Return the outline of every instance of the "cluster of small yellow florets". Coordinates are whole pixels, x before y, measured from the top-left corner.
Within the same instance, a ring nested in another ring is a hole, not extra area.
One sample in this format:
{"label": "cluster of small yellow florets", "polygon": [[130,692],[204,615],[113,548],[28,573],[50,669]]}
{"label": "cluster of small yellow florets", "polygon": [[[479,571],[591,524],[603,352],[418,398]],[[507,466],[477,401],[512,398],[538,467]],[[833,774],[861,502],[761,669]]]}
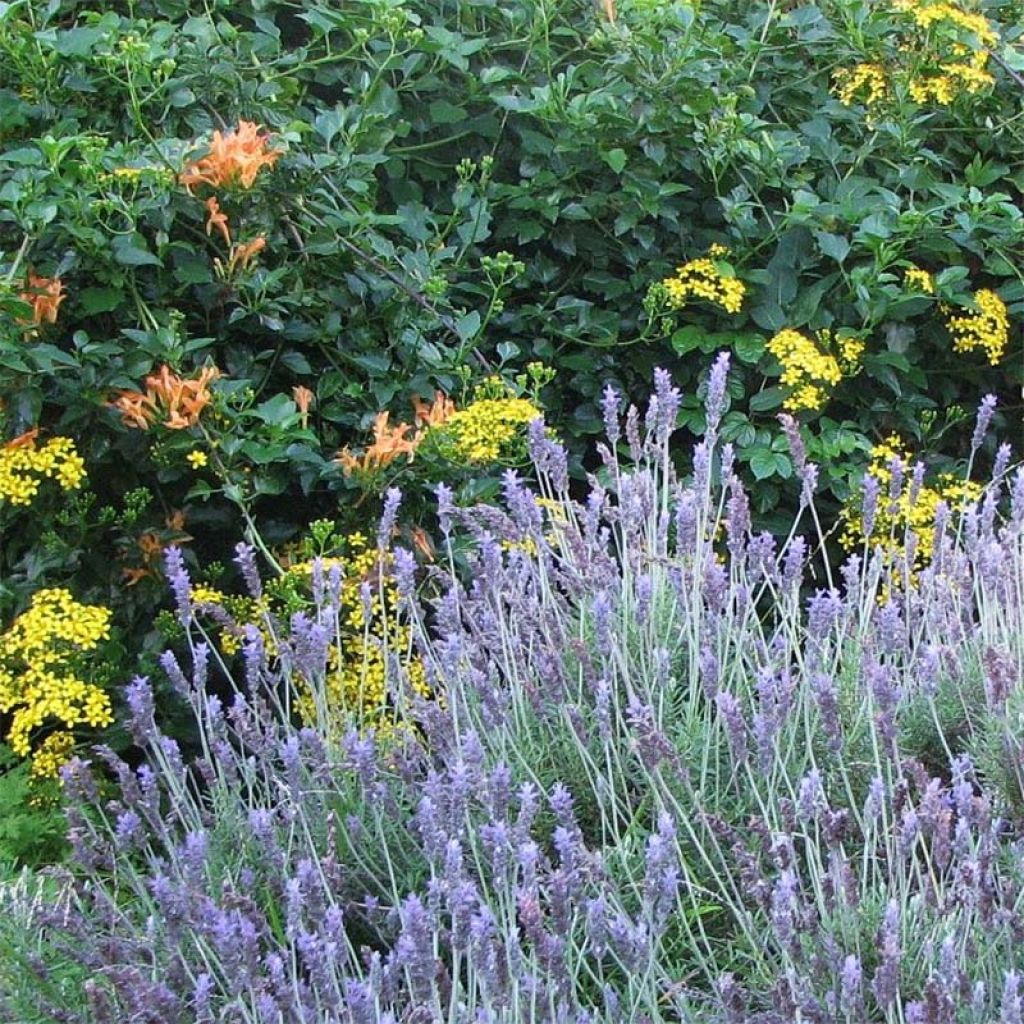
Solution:
{"label": "cluster of small yellow florets", "polygon": [[939,105],[946,106],[952,104],[961,94],[974,95],[990,87],[994,82],[993,76],[978,63],[983,58],[987,58],[987,54],[978,54],[968,63],[958,62],[942,64],[941,70],[922,73],[910,79],[907,84],[908,92],[914,101],[922,105],[932,101]]}
{"label": "cluster of small yellow florets", "polygon": [[931,274],[927,271],[915,266],[911,266],[904,269],[904,285],[907,290],[920,292],[927,295],[934,295],[935,291],[934,279]]}
{"label": "cluster of small yellow florets", "polygon": [[7,740],[15,754],[22,757],[32,755],[34,742],[42,729],[55,724],[60,727],[40,742],[33,756],[33,774],[54,776],[74,745],[73,729],[77,726],[104,727],[113,721],[110,697],[101,687],[82,678],[85,653],[96,649],[109,635],[111,612],[106,608],[79,604],[66,589],[56,588],[37,591],[29,607],[0,638],[0,712],[11,717]]}
{"label": "cluster of small yellow florets", "polygon": [[884,67],[879,63],[861,62],[850,68],[837,70],[834,75],[835,91],[838,98],[845,106],[850,106],[859,101],[867,107],[876,106],[887,98],[889,93],[889,83]]}
{"label": "cluster of small yellow florets", "polygon": [[[961,479],[951,474],[943,474],[930,483],[915,487],[912,477],[912,455],[898,436],[892,435],[871,449],[867,472],[879,482],[879,493],[869,543],[883,548],[891,560],[902,556],[905,534],[909,529],[918,539],[913,570],[921,569],[930,561],[934,540],[936,510],[940,501],[945,502],[951,511],[960,511],[981,497],[983,489],[979,484]],[[863,523],[858,501],[854,499],[843,509],[840,541],[848,551],[864,545]],[[893,474],[892,465],[897,458],[903,468],[903,481],[895,498],[889,496]]]}
{"label": "cluster of small yellow florets", "polygon": [[893,0],[892,7],[897,12],[907,14],[919,29],[926,31],[935,28],[957,31],[976,38],[979,45],[989,47],[996,45],[998,38],[983,15],[966,11],[954,4],[940,0]]}
{"label": "cluster of small yellow florets", "polygon": [[[386,651],[409,651],[401,663],[412,691],[424,697],[430,694],[422,663],[411,651],[411,633],[397,612],[397,591],[387,565],[362,533],[351,533],[345,540],[345,556],[319,557],[325,577],[336,569],[341,576],[340,613],[323,680],[306,678],[299,671],[295,679],[294,704],[301,721],[338,740],[348,728],[373,729],[379,740],[393,735],[407,708],[397,708],[388,681],[393,668],[386,660]],[[201,618],[220,608],[228,618],[220,623],[218,643],[224,654],[233,655],[241,648],[242,626],[253,625],[260,631],[268,656],[275,657],[279,650],[276,624],[298,611],[312,611],[310,586],[314,570],[314,561],[297,545],[291,554],[302,559],[288,564],[283,576],[268,583],[267,592],[258,599],[227,594],[217,588],[199,584],[192,589],[191,600]],[[370,587],[369,602],[364,600],[363,583]]]}
{"label": "cluster of small yellow florets", "polygon": [[[305,724],[318,727],[337,738],[354,724],[361,728],[373,728],[380,740],[393,734],[406,709],[395,707],[388,683],[391,672],[387,660],[387,651],[406,651],[403,664],[409,687],[421,697],[430,694],[421,660],[411,652],[411,632],[397,612],[398,592],[387,565],[387,556],[369,547],[363,535],[350,534],[345,558],[321,559],[326,573],[335,564],[342,572],[340,598],[340,632],[332,647],[322,691],[317,680],[299,680],[297,710]],[[287,575],[303,585],[312,577],[313,563],[305,560],[289,567]],[[369,601],[364,600],[364,583],[369,587]]]}
{"label": "cluster of small yellow florets", "polygon": [[988,70],[989,50],[997,44],[999,38],[983,15],[965,10],[955,4],[938,0],[893,0],[892,8],[899,15],[904,15],[909,21],[908,32],[899,34],[899,58],[888,71],[881,63],[865,62],[837,72],[834,77],[836,96],[847,107],[860,102],[870,110],[884,103],[893,95],[895,85],[902,83],[910,97],[917,103],[951,104],[962,95],[975,95],[993,86],[994,78]]}
{"label": "cluster of small yellow florets", "polygon": [[41,445],[37,444],[35,430],[0,447],[0,501],[6,501],[13,505],[27,506],[35,498],[44,479],[54,479],[62,490],[68,491],[80,488],[86,474],[84,461],[78,453],[72,439],[61,436],[52,438]]}
{"label": "cluster of small yellow florets", "polygon": [[[793,412],[818,410],[823,407],[829,396],[829,389],[835,387],[844,377],[844,367],[849,374],[855,371],[864,347],[863,341],[855,337],[844,337],[834,342],[830,331],[819,331],[816,341],[794,329],[788,328],[779,332],[768,342],[767,349],[781,364],[783,369],[780,382],[790,390],[783,407]],[[840,359],[826,351],[834,345],[839,349]]]}
{"label": "cluster of small yellow florets", "polygon": [[963,353],[981,349],[987,354],[990,364],[996,365],[1004,354],[1009,338],[1009,320],[1006,305],[996,293],[988,289],[982,289],[973,294],[975,310],[961,315],[947,315],[946,326],[953,338],[954,352]]}
{"label": "cluster of small yellow florets", "polygon": [[694,299],[701,299],[719,306],[728,313],[736,313],[740,311],[746,291],[745,285],[728,270],[723,268],[722,263],[730,253],[726,247],[717,244],[711,246],[707,256],[694,259],[678,267],[674,276],[664,279],[661,283],[668,305],[678,310]]}
{"label": "cluster of small yellow florets", "polygon": [[451,461],[476,464],[520,459],[525,455],[524,428],[531,422],[541,416],[541,411],[528,399],[517,396],[504,381],[497,377],[487,379],[475,389],[473,401],[464,408],[452,413],[437,427],[430,429],[427,436],[436,442],[441,453]]}

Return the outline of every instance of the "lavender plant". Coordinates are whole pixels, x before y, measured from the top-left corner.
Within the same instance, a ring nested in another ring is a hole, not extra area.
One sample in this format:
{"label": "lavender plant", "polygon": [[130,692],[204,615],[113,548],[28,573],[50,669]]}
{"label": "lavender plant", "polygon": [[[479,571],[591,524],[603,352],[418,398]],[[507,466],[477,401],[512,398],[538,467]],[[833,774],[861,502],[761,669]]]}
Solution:
{"label": "lavender plant", "polygon": [[[449,562],[420,580],[410,551],[379,552],[399,591],[405,647],[382,638],[395,724],[382,734],[355,721],[344,734],[295,725],[294,679],[325,689],[338,643],[339,570],[315,573],[316,613],[244,628],[243,667],[226,701],[207,686],[218,653],[204,632],[180,558],[169,556],[169,575],[190,651],[187,669],[169,652],[162,665],[195,716],[202,751],[191,765],[156,725],[150,683],[138,678],[126,690],[131,732],[145,759],[134,769],[104,748],[66,770],[77,878],[71,903],[46,915],[36,977],[68,961],[86,976],[83,1001],[59,1003],[34,981],[9,987],[4,1011],[78,1022],[369,1024],[377,1022],[852,1022],[1012,1024],[1021,1020],[1020,943],[1024,937],[1024,847],[1019,729],[1024,658],[1024,471],[1002,459],[981,500],[959,518],[940,505],[928,565],[915,573],[917,539],[908,531],[902,561],[870,546],[807,581],[814,554],[825,546],[813,501],[818,468],[806,461],[796,423],[786,423],[805,494],[787,538],[751,533],[749,503],[729,445],[719,443],[728,361],[720,356],[707,383],[707,430],[685,479],[673,469],[671,442],[681,396],[660,372],[645,417],[606,391],[603,466],[582,502],[570,497],[565,453],[537,421],[528,432],[537,485],[507,471],[500,505],[458,509],[443,485],[436,496]],[[456,571],[455,541],[468,541],[468,574]],[[251,551],[240,550],[240,564],[258,594]],[[428,679],[430,697],[409,680],[413,661]]]}

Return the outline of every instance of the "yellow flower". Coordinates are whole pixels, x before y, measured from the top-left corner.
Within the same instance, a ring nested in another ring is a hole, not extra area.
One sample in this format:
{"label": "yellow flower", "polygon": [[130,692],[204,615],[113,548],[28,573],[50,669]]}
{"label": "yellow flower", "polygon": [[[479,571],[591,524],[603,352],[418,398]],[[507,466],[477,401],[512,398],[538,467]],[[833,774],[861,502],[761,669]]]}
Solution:
{"label": "yellow flower", "polygon": [[675,276],[664,279],[661,283],[670,305],[676,309],[681,309],[692,299],[702,299],[719,306],[728,313],[736,313],[740,311],[746,291],[745,284],[730,273],[723,271],[716,261],[724,260],[728,254],[728,249],[720,244],[711,245],[708,256],[691,260],[677,268]]}
{"label": "yellow flower", "polygon": [[[412,693],[425,698],[431,694],[421,659],[412,652],[412,634],[397,613],[398,596],[388,563],[361,533],[347,536],[346,556],[321,559],[325,573],[336,567],[341,573],[340,608],[340,635],[329,654],[327,673],[323,680],[300,678],[297,703],[298,716],[308,725],[318,727],[337,739],[351,724],[374,729],[379,739],[394,733],[398,721],[410,711],[406,698],[396,695],[395,671],[398,667]],[[307,588],[313,572],[312,561],[301,561],[290,566],[283,581],[285,586]],[[406,652],[396,662],[388,652]],[[363,595],[369,587],[369,602]]]}
{"label": "yellow flower", "polygon": [[981,47],[994,47],[998,42],[998,36],[991,28],[983,15],[965,11],[954,4],[946,2],[931,2],[931,0],[893,0],[893,9],[898,12],[908,14],[919,28],[925,31],[938,27],[959,30],[974,36]]}
{"label": "yellow flower", "polygon": [[865,348],[865,342],[863,338],[853,335],[838,337],[836,341],[839,362],[844,374],[848,376],[854,374],[859,367]]}
{"label": "yellow flower", "polygon": [[57,778],[61,767],[67,763],[74,748],[75,742],[73,734],[66,730],[59,730],[47,736],[40,744],[32,755],[31,774],[39,778]]}
{"label": "yellow flower", "polygon": [[[831,333],[826,331],[820,332],[818,343],[796,330],[788,328],[779,332],[768,342],[767,349],[782,365],[781,383],[789,389],[789,394],[784,403],[784,408],[790,411],[815,411],[823,407],[828,398],[827,388],[836,386],[843,379],[843,373],[835,357],[822,350],[822,346],[831,343]],[[851,343],[850,351],[859,353],[853,339],[849,339]]]}
{"label": "yellow flower", "polygon": [[13,505],[27,506],[36,497],[43,479],[54,479],[63,491],[77,490],[86,477],[84,461],[79,454],[72,439],[61,436],[50,439],[41,446],[37,445],[38,430],[32,430],[0,447],[0,501],[6,501]]}
{"label": "yellow flower", "polygon": [[1004,354],[1009,338],[1009,320],[1006,305],[996,293],[988,289],[983,289],[973,293],[975,312],[956,316],[947,316],[946,325],[953,338],[953,348],[955,352],[962,353],[980,349],[986,351],[990,364],[996,365]]}
{"label": "yellow flower", "polygon": [[905,268],[904,275],[904,287],[910,291],[919,291],[928,295],[934,295],[935,291],[934,279],[930,273],[915,266]]}
{"label": "yellow flower", "polygon": [[[892,434],[871,449],[867,472],[879,482],[880,489],[871,536],[867,539],[872,546],[882,546],[890,565],[896,563],[904,552],[904,535],[910,529],[918,539],[912,572],[926,566],[931,558],[935,537],[935,517],[939,501],[945,502],[952,511],[961,511],[981,497],[983,490],[982,485],[945,473],[931,482],[915,487],[912,478],[912,455],[898,436]],[[859,497],[853,497],[842,510],[840,542],[849,551],[864,544]],[[895,500],[889,496],[892,480],[892,462],[897,458],[904,467],[903,481]]]}
{"label": "yellow flower", "polygon": [[524,427],[542,414],[533,404],[525,399],[511,396],[503,398],[487,398],[474,401],[464,409],[451,414],[440,428],[431,428],[440,432],[442,447],[450,449],[450,457],[470,463],[485,463],[516,456],[514,444],[522,439]]}
{"label": "yellow flower", "polygon": [[208,457],[206,453],[200,450],[193,450],[186,455],[185,459],[194,470],[198,470],[208,465]]}
{"label": "yellow flower", "polygon": [[32,772],[37,775],[54,775],[73,745],[72,729],[77,726],[103,727],[114,721],[109,695],[101,688],[81,677],[88,654],[110,635],[111,612],[106,608],[79,604],[65,588],[38,590],[28,607],[0,637],[0,713],[10,717],[6,740],[16,755],[26,757],[33,753],[33,745],[39,732],[56,722],[60,731],[51,733],[37,748]]}
{"label": "yellow flower", "polygon": [[889,96],[889,84],[885,70],[879,63],[859,63],[852,68],[836,70],[834,77],[836,95],[844,106],[851,106],[861,98],[866,107],[877,106]]}

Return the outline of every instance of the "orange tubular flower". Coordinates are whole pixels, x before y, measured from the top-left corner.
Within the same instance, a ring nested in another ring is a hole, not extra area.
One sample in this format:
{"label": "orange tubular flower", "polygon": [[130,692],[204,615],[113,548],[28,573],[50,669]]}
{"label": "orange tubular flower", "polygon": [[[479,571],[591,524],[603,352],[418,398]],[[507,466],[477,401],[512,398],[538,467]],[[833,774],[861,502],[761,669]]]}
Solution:
{"label": "orange tubular flower", "polygon": [[211,382],[221,375],[215,367],[204,368],[196,379],[180,378],[164,364],[157,373],[146,378],[144,393],[124,390],[109,404],[122,413],[122,422],[127,426],[145,430],[159,422],[169,429],[183,429],[196,425],[202,412],[212,400],[212,395],[208,389]]}
{"label": "orange tubular flower", "polygon": [[24,321],[38,326],[45,321],[51,324],[56,322],[59,307],[65,296],[64,286],[60,278],[47,278],[29,272],[25,289],[19,297],[33,307],[32,321]]}
{"label": "orange tubular flower", "polygon": [[179,176],[179,182],[190,191],[197,185],[205,184],[215,188],[237,185],[247,189],[252,187],[262,167],[271,167],[284,151],[268,148],[269,136],[260,133],[260,125],[242,120],[236,129],[224,133],[214,130],[208,154],[190,163]]}
{"label": "orange tubular flower", "polygon": [[227,245],[231,246],[231,237],[227,216],[221,210],[216,197],[212,196],[206,200],[205,206],[208,212],[208,218],[206,224],[206,232],[209,237],[214,229],[221,232]]}
{"label": "orange tubular flower", "polygon": [[303,386],[299,385],[292,388],[292,392],[293,398],[299,411],[302,427],[305,428],[308,423],[308,416],[309,410],[315,399],[314,393],[309,389]]}
{"label": "orange tubular flower", "polygon": [[383,411],[376,416],[373,431],[375,440],[365,451],[361,460],[354,456],[347,447],[338,453],[337,459],[341,464],[346,477],[354,471],[368,473],[388,465],[398,456],[404,454],[409,456],[410,462],[415,452],[419,440],[406,436],[412,428],[408,423],[401,423],[393,428],[388,425],[389,412]]}
{"label": "orange tubular flower", "polygon": [[437,391],[432,405],[428,406],[418,396],[414,396],[412,402],[415,414],[416,427],[428,428],[442,425],[456,410],[455,404],[442,391]]}
{"label": "orange tubular flower", "polygon": [[32,446],[39,435],[39,427],[34,427],[0,446],[4,450],[12,450]]}
{"label": "orange tubular flower", "polygon": [[164,551],[171,543],[180,546],[191,541],[193,537],[184,531],[185,521],[184,511],[174,510],[165,520],[166,530],[162,531],[151,530],[143,533],[136,540],[137,551],[143,565],[135,567],[122,567],[122,573],[128,587],[136,586],[142,579],[149,577],[158,578],[161,574],[160,568]]}
{"label": "orange tubular flower", "polygon": [[434,561],[435,557],[435,550],[432,542],[425,530],[418,526],[413,528],[411,532],[412,542],[414,546],[423,556],[428,561]]}
{"label": "orange tubular flower", "polygon": [[226,267],[220,259],[215,259],[214,263],[222,277],[229,278],[234,276],[239,269],[248,270],[251,263],[255,256],[266,247],[266,237],[259,236],[248,243],[239,243],[232,247]]}

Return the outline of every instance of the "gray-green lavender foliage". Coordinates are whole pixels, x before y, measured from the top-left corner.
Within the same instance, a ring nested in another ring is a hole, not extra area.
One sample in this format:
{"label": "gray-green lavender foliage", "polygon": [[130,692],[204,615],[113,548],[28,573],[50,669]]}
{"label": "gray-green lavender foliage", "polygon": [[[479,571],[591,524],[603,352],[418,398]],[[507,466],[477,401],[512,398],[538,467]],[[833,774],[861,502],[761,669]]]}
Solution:
{"label": "gray-green lavender foliage", "polygon": [[[188,671],[169,653],[162,665],[194,712],[204,747],[192,766],[157,726],[149,683],[139,678],[126,691],[132,733],[146,757],[134,770],[105,749],[68,771],[75,863],[72,902],[33,912],[35,972],[0,997],[10,1022],[41,1016],[66,1022],[361,1024],[392,1022],[877,1022],[892,1024],[1020,1024],[1024,890],[1020,740],[1024,654],[1024,469],[1000,469],[981,502],[959,518],[940,508],[933,552],[910,584],[883,551],[864,549],[839,567],[815,559],[824,544],[813,505],[816,468],[795,456],[806,490],[800,516],[785,539],[751,534],[749,507],[729,445],[718,444],[727,359],[721,356],[708,380],[707,433],[693,453],[691,475],[678,479],[668,454],[681,396],[659,372],[646,417],[631,409],[620,427],[617,395],[606,392],[603,468],[583,502],[570,497],[564,453],[536,423],[529,433],[538,486],[507,473],[500,507],[456,508],[446,487],[438,488],[438,514],[449,544],[469,539],[469,574],[450,564],[421,579],[410,552],[394,550],[390,562],[415,649],[390,651],[390,687],[409,705],[408,657],[421,658],[434,696],[412,699],[413,717],[387,742],[353,728],[337,741],[292,722],[286,705],[296,675],[323,683],[338,635],[339,571],[316,571],[317,612],[281,625],[275,656],[251,626],[230,702],[213,696],[207,681],[218,659],[190,605],[190,582],[174,554],[168,570],[189,643]],[[46,981],[72,966],[86,979],[77,1000]],[[240,563],[253,587],[252,552],[241,548]],[[113,800],[101,791],[104,771],[117,781]]]}

